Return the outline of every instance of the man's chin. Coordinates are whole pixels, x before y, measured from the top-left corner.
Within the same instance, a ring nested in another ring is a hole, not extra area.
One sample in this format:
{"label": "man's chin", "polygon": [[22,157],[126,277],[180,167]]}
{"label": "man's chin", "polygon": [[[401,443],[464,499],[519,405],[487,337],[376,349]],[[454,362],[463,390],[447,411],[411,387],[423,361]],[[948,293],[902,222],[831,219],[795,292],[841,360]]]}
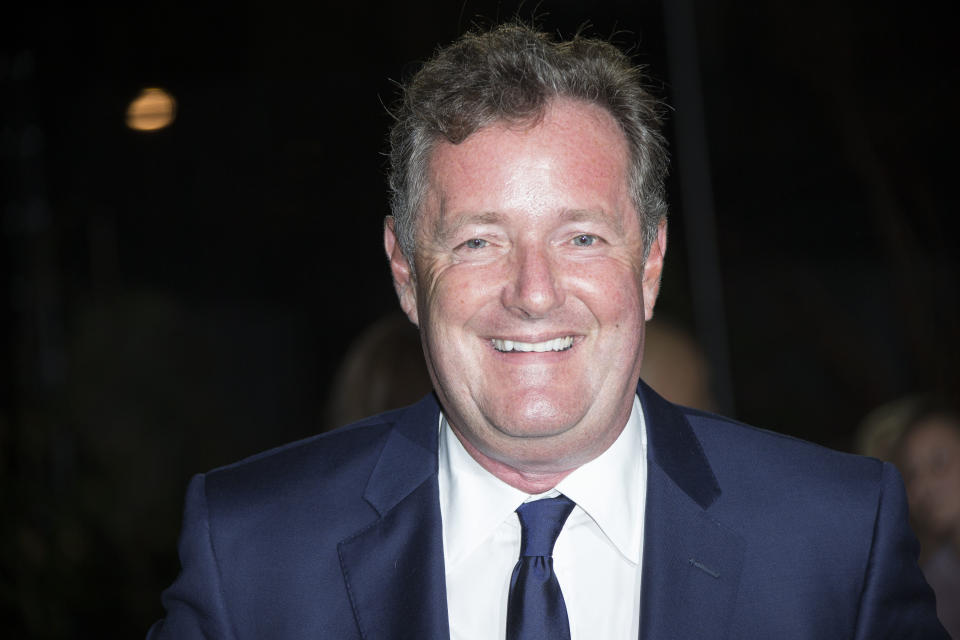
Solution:
{"label": "man's chin", "polygon": [[564,425],[559,427],[554,423],[548,424],[513,424],[502,426],[498,426],[497,429],[500,433],[510,438],[518,440],[540,440],[560,437],[569,432],[570,427]]}
{"label": "man's chin", "polygon": [[542,411],[543,407],[537,407],[541,410],[518,415],[515,413],[498,416],[493,422],[494,428],[502,434],[515,439],[545,439],[561,437],[573,430],[581,421],[583,417],[582,412],[558,410],[558,407],[551,406],[549,411]]}

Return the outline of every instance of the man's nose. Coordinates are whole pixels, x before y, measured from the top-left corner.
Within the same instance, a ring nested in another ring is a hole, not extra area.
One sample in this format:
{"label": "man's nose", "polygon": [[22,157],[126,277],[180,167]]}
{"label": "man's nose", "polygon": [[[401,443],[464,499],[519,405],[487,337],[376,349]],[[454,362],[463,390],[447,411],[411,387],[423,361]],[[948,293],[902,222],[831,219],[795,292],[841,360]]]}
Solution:
{"label": "man's nose", "polygon": [[555,257],[550,255],[549,249],[541,246],[520,246],[515,249],[511,262],[511,271],[508,282],[504,289],[502,297],[504,306],[517,315],[524,318],[538,318],[546,316],[549,312],[563,304],[564,296],[560,274],[555,261]]}

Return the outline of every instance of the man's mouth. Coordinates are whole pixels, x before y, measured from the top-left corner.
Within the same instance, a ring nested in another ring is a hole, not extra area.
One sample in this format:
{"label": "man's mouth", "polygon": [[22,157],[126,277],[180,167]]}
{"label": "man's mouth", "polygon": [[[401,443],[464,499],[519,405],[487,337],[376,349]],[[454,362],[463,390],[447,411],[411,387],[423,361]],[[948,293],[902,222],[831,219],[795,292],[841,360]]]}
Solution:
{"label": "man's mouth", "polygon": [[530,343],[512,340],[498,339],[492,339],[491,342],[495,350],[502,352],[541,352],[564,351],[572,347],[574,340],[573,335],[539,342]]}

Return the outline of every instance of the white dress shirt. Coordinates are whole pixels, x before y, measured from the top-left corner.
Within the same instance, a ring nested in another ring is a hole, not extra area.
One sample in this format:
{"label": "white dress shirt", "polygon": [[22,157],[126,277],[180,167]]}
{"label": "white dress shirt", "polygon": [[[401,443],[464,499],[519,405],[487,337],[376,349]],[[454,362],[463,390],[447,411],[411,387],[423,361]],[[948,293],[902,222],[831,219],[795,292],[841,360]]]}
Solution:
{"label": "white dress shirt", "polygon": [[569,474],[550,492],[533,496],[510,486],[486,471],[468,454],[441,414],[439,450],[439,487],[449,620],[452,640],[488,640],[505,638],[508,593],[512,572],[519,556],[521,529],[514,509],[527,500],[563,493],[577,504],[558,537],[554,550],[554,566],[568,612],[572,640],[638,638],[639,628],[644,513],[646,492],[646,432],[640,401],[635,397],[629,421],[616,441],[603,454]]}

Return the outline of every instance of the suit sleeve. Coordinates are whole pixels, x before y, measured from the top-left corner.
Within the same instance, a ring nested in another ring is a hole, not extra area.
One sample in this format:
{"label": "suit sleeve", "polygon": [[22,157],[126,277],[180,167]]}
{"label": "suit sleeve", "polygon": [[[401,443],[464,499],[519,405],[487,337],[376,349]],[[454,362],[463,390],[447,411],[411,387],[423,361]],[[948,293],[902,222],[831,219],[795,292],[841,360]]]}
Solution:
{"label": "suit sleeve", "polygon": [[234,637],[229,627],[222,591],[219,569],[211,541],[204,475],[197,475],[191,481],[186,494],[183,524],[178,547],[181,565],[181,572],[175,581],[161,596],[167,616],[152,626],[147,635],[147,640],[160,640],[225,639]]}
{"label": "suit sleeve", "polygon": [[891,464],[883,463],[880,501],[875,523],[869,562],[861,597],[855,638],[861,640],[892,639],[950,639],[937,618],[934,597],[917,564],[918,543],[909,527],[905,492],[899,474]]}

